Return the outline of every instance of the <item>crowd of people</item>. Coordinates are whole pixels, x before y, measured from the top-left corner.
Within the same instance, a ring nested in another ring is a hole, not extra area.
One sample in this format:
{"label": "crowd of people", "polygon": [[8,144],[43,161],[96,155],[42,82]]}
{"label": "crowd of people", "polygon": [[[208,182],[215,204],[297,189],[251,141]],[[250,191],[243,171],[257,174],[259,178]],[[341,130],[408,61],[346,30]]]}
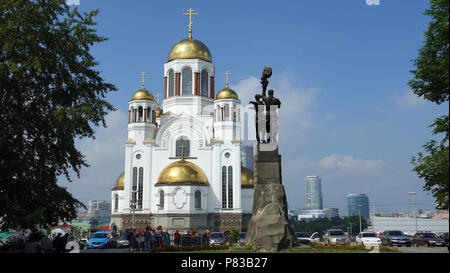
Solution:
{"label": "crowd of people", "polygon": [[156,248],[161,248],[167,246],[186,246],[197,245],[202,244],[209,245],[209,237],[210,231],[206,229],[206,232],[200,236],[196,229],[191,230],[187,230],[186,233],[180,233],[178,229],[171,235],[167,229],[163,231],[162,227],[158,226],[156,229],[151,227],[147,227],[144,229],[133,229],[133,228],[125,230],[127,239],[129,242],[129,247],[130,251],[143,251],[152,250]]}

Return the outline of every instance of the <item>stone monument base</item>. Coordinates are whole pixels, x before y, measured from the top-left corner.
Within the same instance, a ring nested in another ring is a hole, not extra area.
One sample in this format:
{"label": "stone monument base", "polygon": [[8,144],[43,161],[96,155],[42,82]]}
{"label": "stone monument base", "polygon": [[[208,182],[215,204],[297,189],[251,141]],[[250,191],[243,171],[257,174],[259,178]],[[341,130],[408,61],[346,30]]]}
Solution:
{"label": "stone monument base", "polygon": [[287,209],[287,201],[285,191],[281,181],[281,157],[278,153],[278,149],[271,151],[260,151],[258,143],[257,152],[255,156],[254,173],[255,177],[254,188],[254,199],[252,213],[252,217],[249,223],[246,239],[246,243],[252,246],[255,251],[280,251],[296,244],[296,239],[293,227],[289,221]]}

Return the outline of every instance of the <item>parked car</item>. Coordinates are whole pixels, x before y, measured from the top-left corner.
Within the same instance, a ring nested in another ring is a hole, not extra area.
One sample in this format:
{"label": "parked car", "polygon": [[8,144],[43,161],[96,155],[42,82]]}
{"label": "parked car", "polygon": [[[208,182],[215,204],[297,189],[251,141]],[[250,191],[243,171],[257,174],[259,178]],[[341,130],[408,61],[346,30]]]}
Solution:
{"label": "parked car", "polygon": [[90,238],[89,239],[87,243],[87,248],[106,248],[111,247],[110,241],[111,243],[111,238],[108,233],[109,232],[95,232],[93,236]]}
{"label": "parked car", "polygon": [[416,247],[421,246],[419,245],[424,245],[428,247],[437,246],[447,246],[447,244],[444,239],[438,237],[435,233],[429,232],[418,232],[413,236],[412,240],[412,244]]}
{"label": "parked car", "polygon": [[210,235],[210,244],[211,246],[218,245],[224,245],[226,242],[224,234],[219,232],[211,232]]}
{"label": "parked car", "polygon": [[388,230],[383,232],[381,239],[382,245],[389,246],[404,246],[411,247],[412,242],[410,238],[406,236],[405,236],[403,232],[399,230]]}
{"label": "parked car", "polygon": [[362,232],[357,235],[355,240],[358,245],[371,246],[381,246],[381,240],[377,235],[375,232]]}
{"label": "parked car", "polygon": [[10,234],[0,240],[2,241],[2,249],[7,250],[16,250],[21,249],[25,247],[25,240],[26,242],[25,236],[18,234]]}
{"label": "parked car", "polygon": [[116,245],[117,248],[129,247],[129,242],[127,238],[127,233],[122,233],[117,240]]}
{"label": "parked car", "polygon": [[311,239],[308,233],[306,232],[295,232],[295,236],[296,236],[298,241],[302,244],[309,244],[311,243]]}
{"label": "parked car", "polygon": [[336,245],[338,244],[345,245],[349,245],[350,243],[350,241],[347,235],[342,230],[338,229],[331,229],[329,230],[328,230],[324,233],[323,238],[324,243],[332,245]]}
{"label": "parked car", "polygon": [[239,242],[245,243],[246,237],[246,232],[240,232],[239,235]]}
{"label": "parked car", "polygon": [[321,243],[319,242],[323,241],[323,239],[320,235],[319,232],[314,232],[310,237],[310,243],[314,244]]}

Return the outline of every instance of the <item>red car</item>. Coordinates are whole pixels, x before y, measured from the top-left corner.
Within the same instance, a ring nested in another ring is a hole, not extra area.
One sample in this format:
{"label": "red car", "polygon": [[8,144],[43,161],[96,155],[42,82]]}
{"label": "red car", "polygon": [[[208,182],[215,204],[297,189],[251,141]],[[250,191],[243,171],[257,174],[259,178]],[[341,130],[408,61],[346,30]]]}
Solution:
{"label": "red car", "polygon": [[443,247],[447,246],[447,244],[444,239],[438,237],[435,233],[429,232],[417,232],[412,238],[412,244],[417,247],[421,245],[424,245],[428,247],[437,246],[443,246]]}

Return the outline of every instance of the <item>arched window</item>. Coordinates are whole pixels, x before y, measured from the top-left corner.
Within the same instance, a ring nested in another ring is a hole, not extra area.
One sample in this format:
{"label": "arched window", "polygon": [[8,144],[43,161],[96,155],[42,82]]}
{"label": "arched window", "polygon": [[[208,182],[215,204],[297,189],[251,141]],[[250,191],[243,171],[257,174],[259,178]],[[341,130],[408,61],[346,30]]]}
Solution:
{"label": "arched window", "polygon": [[204,69],[201,73],[201,79],[200,90],[200,94],[203,96],[208,96],[208,77],[209,79],[208,72],[205,70]]}
{"label": "arched window", "polygon": [[174,71],[172,70],[170,70],[168,76],[169,74],[168,81],[169,81],[168,86],[168,95],[169,97],[174,95]]}
{"label": "arched window", "polygon": [[232,166],[229,166],[228,169],[228,208],[233,208],[233,184],[232,186],[233,181],[232,179],[233,175]]}
{"label": "arched window", "polygon": [[195,207],[196,209],[200,209],[201,207],[201,193],[200,191],[196,191],[195,194]]}
{"label": "arched window", "polygon": [[[138,196],[136,196],[137,184],[137,167],[135,167],[133,168],[132,185],[132,201],[136,201],[136,197]],[[132,204],[134,205],[132,206],[136,208],[136,204]]]}
{"label": "arched window", "polygon": [[184,67],[182,71],[182,95],[191,95],[192,93],[192,72],[191,68],[187,67]]}
{"label": "arched window", "polygon": [[117,212],[118,210],[119,201],[119,197],[118,194],[115,194],[114,197],[114,211]]}
{"label": "arched window", "polygon": [[226,208],[227,206],[227,196],[226,185],[226,168],[224,165],[222,168],[222,208]]}
{"label": "arched window", "polygon": [[139,178],[138,195],[138,209],[142,209],[143,201],[143,167],[140,167],[139,170]]}
{"label": "arched window", "polygon": [[230,109],[228,104],[225,104],[224,109],[224,116],[223,120],[226,121],[230,120]]}
{"label": "arched window", "polygon": [[189,157],[190,155],[190,142],[188,138],[182,136],[176,140],[176,157],[181,157],[182,145],[184,145],[183,152],[183,157]]}
{"label": "arched window", "polygon": [[159,206],[159,210],[163,210],[164,208],[164,191],[161,190],[159,193],[160,193]]}

